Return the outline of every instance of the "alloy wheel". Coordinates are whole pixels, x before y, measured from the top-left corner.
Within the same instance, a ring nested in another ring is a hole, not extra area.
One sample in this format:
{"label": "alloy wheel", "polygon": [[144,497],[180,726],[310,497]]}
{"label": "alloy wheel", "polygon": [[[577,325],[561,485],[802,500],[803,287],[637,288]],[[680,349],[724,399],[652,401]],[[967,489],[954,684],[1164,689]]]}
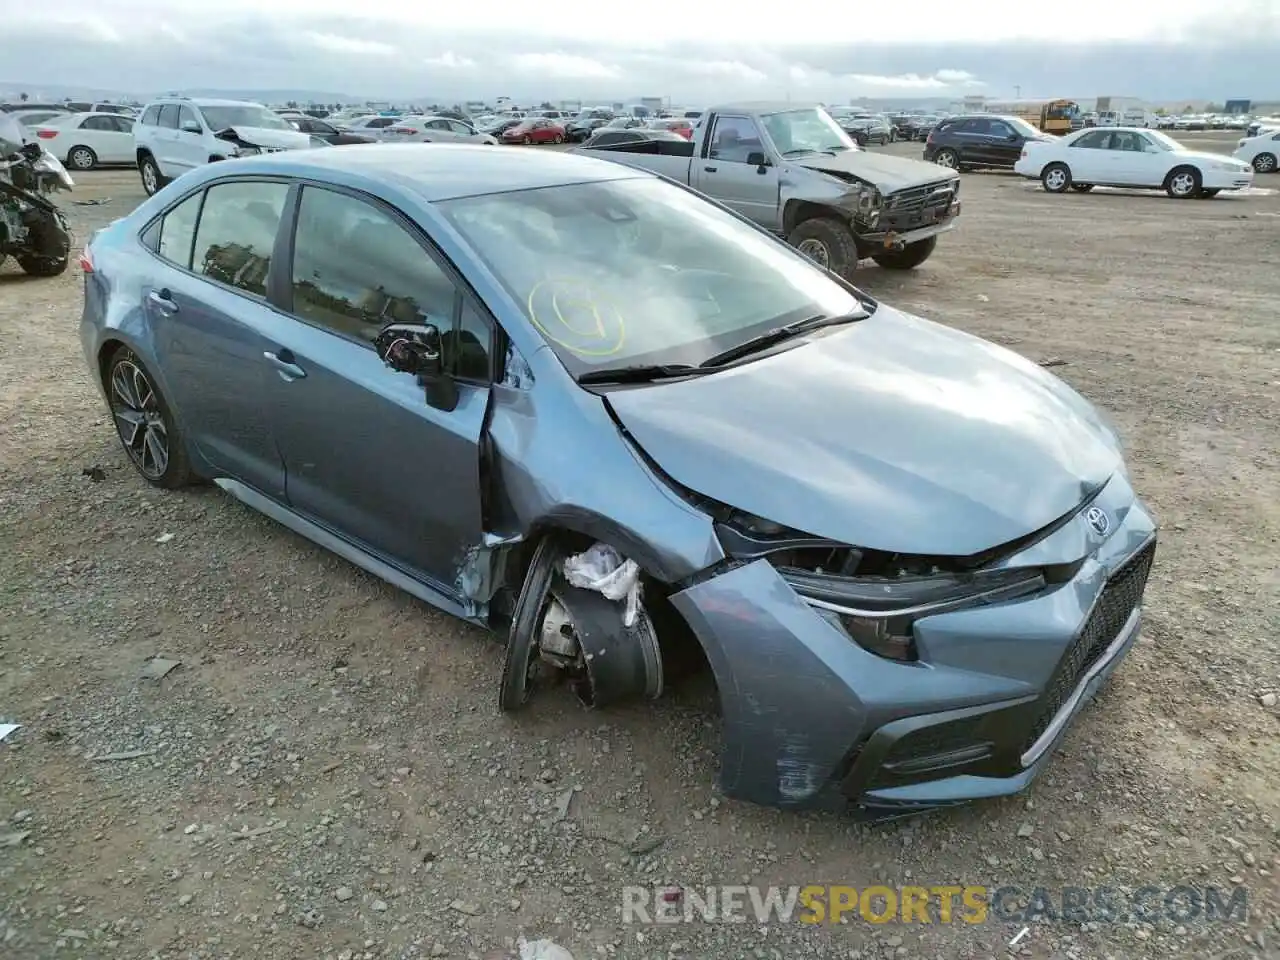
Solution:
{"label": "alloy wheel", "polygon": [[81,147],[73,150],[68,158],[70,164],[74,169],[81,170],[89,170],[93,168],[95,164],[95,158],[92,152],[86,148]]}
{"label": "alloy wheel", "polygon": [[936,156],[935,161],[938,165],[951,169],[955,169],[958,165],[958,160],[955,154],[949,150],[943,150]]}
{"label": "alloy wheel", "polygon": [[158,180],[155,168],[151,162],[145,162],[142,167],[141,174],[145,192],[149,195],[154,194],[158,188]]}
{"label": "alloy wheel", "polygon": [[112,370],[110,388],[110,405],[119,435],[127,453],[144,476],[152,480],[158,480],[165,474],[169,463],[168,429],[160,408],[158,395],[144,371],[130,360],[121,360]]}
{"label": "alloy wheel", "polygon": [[1263,173],[1269,173],[1275,171],[1277,164],[1277,158],[1271,154],[1264,153],[1254,157],[1253,166],[1256,172]]}
{"label": "alloy wheel", "polygon": [[1182,172],[1174,176],[1171,181],[1171,187],[1172,191],[1179,196],[1188,196],[1196,192],[1195,176],[1188,172]]}
{"label": "alloy wheel", "polygon": [[1045,184],[1050,190],[1057,191],[1064,189],[1066,185],[1066,172],[1060,168],[1056,168],[1045,174]]}

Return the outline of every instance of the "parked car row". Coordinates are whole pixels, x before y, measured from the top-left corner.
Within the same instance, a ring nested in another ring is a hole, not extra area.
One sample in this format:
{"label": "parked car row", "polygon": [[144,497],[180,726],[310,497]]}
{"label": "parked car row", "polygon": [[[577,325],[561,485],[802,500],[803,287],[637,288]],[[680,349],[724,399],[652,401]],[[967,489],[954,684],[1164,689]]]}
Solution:
{"label": "parked car row", "polygon": [[1162,189],[1177,198],[1211,198],[1225,190],[1240,190],[1252,186],[1254,174],[1275,172],[1280,151],[1280,131],[1268,131],[1259,136],[1240,140],[1232,156],[1194,150],[1156,129],[1133,127],[1096,127],[1080,129],[1062,137],[1045,134],[1019,117],[979,114],[944,119],[927,138],[922,158],[953,170],[1010,169],[1024,176],[1039,179],[1050,192],[1088,192],[1098,185]]}

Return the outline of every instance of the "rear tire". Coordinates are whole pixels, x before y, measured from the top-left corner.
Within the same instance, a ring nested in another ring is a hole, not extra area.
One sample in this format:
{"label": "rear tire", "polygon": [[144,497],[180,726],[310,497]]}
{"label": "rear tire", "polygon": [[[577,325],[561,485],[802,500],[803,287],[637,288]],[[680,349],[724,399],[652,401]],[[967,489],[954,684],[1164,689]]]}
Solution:
{"label": "rear tire", "polygon": [[942,148],[935,154],[934,163],[940,166],[950,169],[959,170],[960,166],[960,161],[958,153],[954,150],[950,148]]}
{"label": "rear tire", "polygon": [[1194,199],[1202,190],[1202,180],[1200,172],[1195,167],[1187,166],[1180,166],[1171,171],[1167,177],[1164,186],[1169,196],[1175,199]]}
{"label": "rear tire", "polygon": [[146,154],[137,162],[143,187],[148,196],[154,195],[169,182],[162,174],[155,160],[150,154]]}
{"label": "rear tire", "polygon": [[89,147],[82,145],[77,145],[69,150],[67,154],[67,166],[78,171],[85,171],[94,169],[98,164],[98,159],[95,152]]}
{"label": "rear tire", "polygon": [[1072,186],[1072,180],[1069,168],[1064,163],[1056,162],[1048,165],[1042,172],[1041,178],[1043,186],[1046,192],[1059,194],[1064,192]]}
{"label": "rear tire", "polygon": [[[191,469],[184,441],[171,410],[153,377],[136,354],[126,347],[121,347],[111,357],[107,367],[104,383],[110,409],[124,451],[140,474],[151,485],[167,489],[175,489],[192,484],[197,478]],[[162,448],[163,458],[157,454]]]}
{"label": "rear tire", "polygon": [[920,265],[930,257],[936,248],[937,237],[933,236],[908,245],[900,251],[886,250],[872,254],[872,259],[882,268],[888,270],[910,270]]}
{"label": "rear tire", "polygon": [[71,236],[52,215],[39,210],[33,210],[24,215],[28,226],[29,251],[15,256],[19,265],[29,276],[50,277],[60,275],[67,269],[71,245]]}
{"label": "rear tire", "polygon": [[854,236],[848,225],[836,219],[827,217],[818,217],[800,222],[787,237],[789,243],[820,266],[840,276],[847,278],[853,276],[859,257]]}

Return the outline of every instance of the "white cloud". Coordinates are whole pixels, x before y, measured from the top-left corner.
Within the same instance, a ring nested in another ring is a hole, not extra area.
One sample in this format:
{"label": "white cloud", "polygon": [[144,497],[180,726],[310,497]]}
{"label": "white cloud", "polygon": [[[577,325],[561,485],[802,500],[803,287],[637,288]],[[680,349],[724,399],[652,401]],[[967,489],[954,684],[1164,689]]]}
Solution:
{"label": "white cloud", "polygon": [[458,69],[469,69],[476,66],[476,61],[468,57],[456,54],[452,51],[446,51],[436,56],[424,58],[423,63],[429,66],[436,67]]}
{"label": "white cloud", "polygon": [[983,82],[967,71],[954,69],[942,69],[928,75],[913,73],[889,75],[859,73],[835,74],[794,64],[787,72],[791,84],[804,88],[838,89],[851,88],[852,93],[915,92],[932,92],[945,93],[963,87],[984,86]]}
{"label": "white cloud", "polygon": [[334,53],[364,55],[377,55],[388,56],[397,54],[395,47],[384,42],[341,36],[334,34],[310,31],[305,34],[309,41],[316,46]]}
{"label": "white cloud", "polygon": [[555,79],[611,79],[619,76],[619,71],[614,67],[591,58],[561,53],[531,53],[515,56],[514,66],[521,71],[540,74]]}
{"label": "white cloud", "polygon": [[760,83],[769,79],[765,73],[740,61],[718,60],[700,61],[696,59],[681,65],[684,70],[695,75],[724,78],[728,80],[751,83]]}

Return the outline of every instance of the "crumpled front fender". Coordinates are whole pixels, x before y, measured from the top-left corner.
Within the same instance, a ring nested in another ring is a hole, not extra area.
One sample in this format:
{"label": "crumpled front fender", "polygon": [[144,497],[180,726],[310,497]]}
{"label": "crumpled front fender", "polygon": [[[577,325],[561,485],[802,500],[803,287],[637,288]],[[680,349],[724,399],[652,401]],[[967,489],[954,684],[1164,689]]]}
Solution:
{"label": "crumpled front fender", "polygon": [[865,710],[830,664],[844,662],[852,649],[848,640],[813,616],[811,609],[781,580],[767,561],[760,560],[695,585],[673,596],[671,601],[697,635],[712,667],[720,694],[723,722],[720,786],[726,795],[756,803],[786,807],[822,805],[822,794],[865,719]]}

